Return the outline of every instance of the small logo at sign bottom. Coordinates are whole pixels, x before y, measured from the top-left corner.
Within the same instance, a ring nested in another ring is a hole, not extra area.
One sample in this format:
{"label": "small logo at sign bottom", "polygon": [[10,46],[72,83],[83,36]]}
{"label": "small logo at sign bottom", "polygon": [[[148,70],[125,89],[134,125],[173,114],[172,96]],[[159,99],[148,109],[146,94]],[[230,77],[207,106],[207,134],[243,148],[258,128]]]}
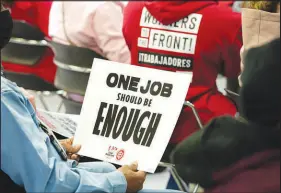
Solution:
{"label": "small logo at sign bottom", "polygon": [[110,159],[115,157],[117,149],[117,147],[113,146],[109,146],[108,151],[105,155],[107,159]]}
{"label": "small logo at sign bottom", "polygon": [[123,158],[125,153],[124,149],[122,149],[118,151],[116,155],[116,159],[119,161]]}

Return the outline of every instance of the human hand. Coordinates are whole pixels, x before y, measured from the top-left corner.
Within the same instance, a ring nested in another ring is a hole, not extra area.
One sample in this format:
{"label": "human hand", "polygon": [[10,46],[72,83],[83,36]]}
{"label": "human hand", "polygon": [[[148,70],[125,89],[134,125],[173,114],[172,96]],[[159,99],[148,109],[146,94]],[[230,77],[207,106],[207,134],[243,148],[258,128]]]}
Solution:
{"label": "human hand", "polygon": [[35,97],[26,90],[24,88],[20,87],[20,89],[22,93],[30,102],[35,110],[36,110]]}
{"label": "human hand", "polygon": [[125,165],[117,169],[123,173],[126,179],[127,183],[127,191],[125,191],[129,193],[133,192],[136,192],[142,189],[143,188],[143,184],[145,180],[146,176],[146,173],[142,171],[137,171],[138,164],[137,163],[137,162],[132,163],[134,164],[129,165]]}
{"label": "human hand", "polygon": [[65,140],[60,140],[61,145],[64,147],[68,156],[68,159],[70,159],[74,160],[79,161],[79,155],[75,154],[81,149],[81,145],[74,145],[73,147],[73,142],[74,138],[72,137],[73,138],[63,139]]}

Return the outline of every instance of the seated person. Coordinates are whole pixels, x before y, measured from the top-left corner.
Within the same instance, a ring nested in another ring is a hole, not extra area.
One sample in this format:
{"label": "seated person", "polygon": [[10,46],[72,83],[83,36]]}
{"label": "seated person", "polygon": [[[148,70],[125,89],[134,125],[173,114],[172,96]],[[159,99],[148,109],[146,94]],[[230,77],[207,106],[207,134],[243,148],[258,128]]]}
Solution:
{"label": "seated person", "polygon": [[[109,60],[124,63],[130,63],[130,53],[126,44],[122,33],[123,11],[126,3],[115,1],[117,2],[97,1],[73,1],[69,2],[65,1],[54,1],[50,13],[49,34],[54,41],[60,43],[79,47],[88,48],[99,54]],[[83,102],[84,97],[74,93],[68,93],[68,98],[79,103]],[[79,114],[81,109],[74,110],[70,107],[66,106],[66,113]]]}
{"label": "seated person", "polygon": [[53,40],[60,43],[86,48],[88,48],[101,55],[109,60],[125,63],[130,63],[130,53],[125,42],[122,32],[123,12],[125,5],[121,2],[115,1],[117,2],[97,1],[98,2],[83,1],[61,2],[58,1],[53,3],[50,14],[49,33]]}
{"label": "seated person", "polygon": [[[120,193],[141,191],[145,178],[145,172],[137,171],[137,164],[135,163],[129,166],[123,166],[116,170],[114,166],[108,163],[99,162],[85,163],[78,164],[76,161],[72,160],[63,161],[50,141],[48,136],[39,126],[34,107],[15,84],[1,76],[1,151],[0,192],[10,193],[37,192],[112,192]],[[3,48],[9,40],[12,29],[12,20],[8,10],[3,10],[1,3],[0,18],[1,24],[0,33],[0,48]],[[147,190],[147,192],[166,192],[163,190]],[[67,143],[65,140],[62,144]],[[171,193],[171,190],[166,191]]]}
{"label": "seated person", "polygon": [[195,133],[178,145],[172,157],[177,170],[184,180],[189,182],[198,183],[204,188],[206,193],[225,192],[280,192],[280,151],[281,117],[281,93],[280,38],[260,47],[250,49],[246,54],[244,61],[245,66],[241,76],[242,85],[239,98],[240,104],[240,117],[234,118],[225,116],[213,119],[204,129]]}
{"label": "seated person", "polygon": [[[45,36],[49,36],[48,35],[49,14],[52,3],[51,1],[40,1],[42,2],[34,1],[22,1],[6,0],[6,6],[10,9],[13,20],[21,20],[26,22],[38,28],[43,32]],[[6,71],[21,73],[32,74],[37,76],[49,83],[53,84],[56,71],[56,67],[53,61],[53,54],[51,49],[47,49],[46,53],[44,55],[36,65],[32,66],[28,66],[6,62],[2,62],[3,65]]]}
{"label": "seated person", "polygon": [[[33,106],[16,85],[8,80],[1,76],[1,120],[6,120],[1,122],[1,152],[0,191],[5,193],[40,192],[113,192],[119,193],[132,192],[136,192],[142,189],[146,173],[137,170],[137,164],[127,165],[121,167],[117,169],[109,163],[97,162],[79,163],[73,160],[63,161],[53,146],[49,138],[39,126]],[[68,153],[76,152],[79,148],[71,146],[72,140],[61,141]],[[171,192],[173,190],[142,190],[141,192]],[[76,155],[70,154],[72,159],[77,159]],[[9,183],[6,183],[8,177]]]}
{"label": "seated person", "polygon": [[[240,14],[232,12],[231,8],[224,6],[219,6],[216,1],[157,1],[148,1],[144,2],[129,2],[124,11],[123,33],[128,46],[131,52],[131,63],[134,65],[176,72],[193,72],[193,79],[186,96],[186,100],[192,102],[197,109],[203,124],[207,123],[211,118],[222,115],[235,115],[237,110],[233,102],[217,90],[216,80],[218,75],[222,70],[226,77],[233,79],[237,82],[237,78],[240,72],[240,62],[239,51],[242,45],[241,20]],[[199,128],[198,124],[192,111],[188,106],[184,108],[179,118],[165,155],[169,155],[170,150],[177,144]],[[168,158],[164,156],[163,158],[166,162]]]}

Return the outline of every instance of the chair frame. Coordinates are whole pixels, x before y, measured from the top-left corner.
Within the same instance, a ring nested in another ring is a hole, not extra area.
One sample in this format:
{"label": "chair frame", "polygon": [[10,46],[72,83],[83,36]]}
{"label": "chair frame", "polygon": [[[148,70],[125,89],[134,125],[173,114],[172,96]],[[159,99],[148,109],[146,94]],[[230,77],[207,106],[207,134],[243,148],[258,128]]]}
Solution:
{"label": "chair frame", "polygon": [[48,45],[47,41],[45,40],[28,40],[23,38],[19,38],[11,37],[10,41],[8,42],[13,43],[25,45],[32,46],[42,46],[47,47]]}
{"label": "chair frame", "polygon": [[[168,163],[160,162],[158,166],[160,166],[165,167],[170,169],[171,174],[173,177],[177,185],[181,191],[185,192],[189,192],[189,190],[187,186],[185,184],[176,170],[174,164]],[[200,129],[203,130],[203,125],[199,115],[195,107],[191,102],[187,101],[185,101],[184,104],[184,106],[187,106],[192,109],[192,110],[197,122]],[[199,188],[199,184],[196,184],[195,188],[193,189],[192,193],[197,193]]]}

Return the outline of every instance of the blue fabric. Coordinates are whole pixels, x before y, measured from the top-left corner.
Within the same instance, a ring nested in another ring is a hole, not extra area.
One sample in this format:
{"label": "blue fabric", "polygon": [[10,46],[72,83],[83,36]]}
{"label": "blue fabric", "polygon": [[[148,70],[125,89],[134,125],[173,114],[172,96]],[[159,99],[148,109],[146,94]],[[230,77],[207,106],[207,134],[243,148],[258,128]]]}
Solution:
{"label": "blue fabric", "polygon": [[166,188],[169,189],[175,190],[179,190],[178,184],[177,186],[175,179],[174,181],[174,179],[172,175],[171,174]]}
{"label": "blue fabric", "polygon": [[[127,183],[123,174],[117,170],[112,164],[101,162],[97,162],[79,163],[78,166],[76,161],[68,160],[67,162],[62,160],[54,148],[46,134],[39,127],[35,112],[30,102],[22,94],[15,84],[2,77],[1,78],[1,170],[7,174],[15,183],[25,188],[26,192],[66,192],[70,193],[79,192],[100,192],[124,193],[127,187]],[[171,190],[142,190],[143,193],[147,192],[171,192]]]}
{"label": "blue fabric", "polygon": [[39,128],[34,109],[30,103],[21,93],[16,85],[2,77],[1,78],[1,170],[7,174],[17,184],[25,188],[26,192],[114,192],[118,193],[125,192],[127,187],[126,180],[123,174],[115,169],[114,166],[104,167],[95,163],[86,163],[77,165],[75,161],[63,161],[58,154],[52,145],[47,135]]}

